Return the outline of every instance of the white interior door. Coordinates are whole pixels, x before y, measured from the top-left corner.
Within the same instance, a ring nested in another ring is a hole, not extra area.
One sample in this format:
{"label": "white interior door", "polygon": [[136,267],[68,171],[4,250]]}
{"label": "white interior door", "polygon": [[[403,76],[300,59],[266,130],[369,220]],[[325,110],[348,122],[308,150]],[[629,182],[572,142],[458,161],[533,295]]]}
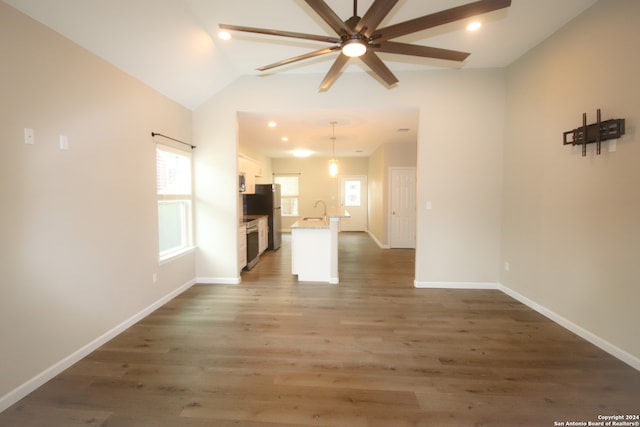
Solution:
{"label": "white interior door", "polygon": [[367,211],[368,207],[367,196],[368,192],[367,187],[367,180],[366,176],[352,176],[346,175],[340,177],[341,206],[350,214],[350,218],[342,218],[340,221],[340,231],[366,231],[367,227]]}
{"label": "white interior door", "polygon": [[389,246],[392,248],[415,248],[416,230],[416,167],[392,167],[389,174],[390,202],[390,219]]}

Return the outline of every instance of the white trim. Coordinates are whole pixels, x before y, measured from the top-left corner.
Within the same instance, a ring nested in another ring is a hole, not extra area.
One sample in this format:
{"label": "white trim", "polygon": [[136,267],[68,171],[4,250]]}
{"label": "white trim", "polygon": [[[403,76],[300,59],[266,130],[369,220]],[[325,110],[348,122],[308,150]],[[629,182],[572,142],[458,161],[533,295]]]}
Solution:
{"label": "white trim", "polygon": [[[193,279],[161,298],[130,318],[35,376],[6,394],[0,397],[0,412],[5,410],[92,352],[177,296],[196,284],[240,284],[240,278],[198,278]],[[548,318],[556,323],[588,341],[637,370],[640,370],[640,359],[605,340],[517,292],[499,283],[483,282],[422,282],[414,281],[414,287],[419,288],[472,289],[496,289],[501,291]]]}
{"label": "white trim", "polygon": [[[360,216],[362,228],[356,222],[355,226],[351,226],[354,216],[350,214],[350,222],[340,222],[340,231],[368,231],[368,201],[369,197],[368,188],[368,176],[365,174],[348,174],[342,175],[338,174],[340,198],[340,208],[346,212],[347,210],[351,211],[361,209],[362,211],[360,215],[356,214],[355,219],[356,221]],[[360,181],[362,185],[360,190],[361,196],[361,202],[359,206],[347,206],[345,202],[345,183],[347,180],[356,181]],[[346,225],[346,229],[342,227]]]}
{"label": "white trim", "polygon": [[145,317],[194,285],[197,281],[193,279],[178,288],[154,302],[149,306],[92,341],[73,353],[59,361],[16,388],[4,395],[0,397],[0,413],[6,409],[74,364]]}
{"label": "white trim", "polygon": [[[387,170],[387,178],[386,186],[390,194],[393,191],[392,186],[393,173],[396,171],[405,171],[413,172],[414,177],[416,180],[414,184],[414,202],[416,208],[413,227],[414,227],[413,245],[405,248],[414,249],[416,249],[417,238],[418,216],[417,201],[418,203],[417,184],[417,166],[390,166]],[[391,203],[391,196],[387,205],[387,219],[386,224],[388,240],[388,248],[390,249],[395,247],[391,245],[391,239],[393,238],[392,227],[393,207]],[[403,247],[396,247],[399,249],[404,248],[404,244]]]}
{"label": "white trim", "polygon": [[584,339],[637,370],[640,370],[640,359],[589,331],[517,292],[500,283],[480,282],[424,282],[414,281],[415,288],[466,289],[475,289],[498,290],[515,299],[530,308],[546,317],[552,321]]}
{"label": "white trim", "polygon": [[195,246],[190,246],[170,253],[164,256],[159,258],[159,265],[163,265],[176,259],[194,252],[195,251],[197,247]]}
{"label": "white trim", "polygon": [[499,288],[501,291],[541,314],[563,327],[574,333],[627,364],[635,369],[640,371],[640,358],[637,357],[623,350],[602,338],[576,324],[517,292],[499,283]]}
{"label": "white trim", "polygon": [[215,284],[213,285],[222,284],[227,285],[229,284],[236,285],[241,283],[241,278],[239,277],[232,278],[214,277],[198,277],[196,280],[198,285],[208,285]]}
{"label": "white trim", "polygon": [[176,141],[170,140],[166,140],[155,140],[156,145],[160,145],[163,147],[156,147],[163,150],[171,153],[188,157],[192,160],[192,153],[193,147],[187,147],[187,145],[181,144]]}
{"label": "white trim", "polygon": [[491,289],[495,290],[500,288],[500,284],[491,282],[424,282],[414,281],[414,288],[432,288],[455,289],[485,289],[483,290]]}
{"label": "white trim", "polygon": [[374,235],[368,230],[367,229],[367,234],[371,237],[378,246],[379,248],[384,249],[390,249],[390,246],[388,245],[383,244],[377,239],[375,235]]}

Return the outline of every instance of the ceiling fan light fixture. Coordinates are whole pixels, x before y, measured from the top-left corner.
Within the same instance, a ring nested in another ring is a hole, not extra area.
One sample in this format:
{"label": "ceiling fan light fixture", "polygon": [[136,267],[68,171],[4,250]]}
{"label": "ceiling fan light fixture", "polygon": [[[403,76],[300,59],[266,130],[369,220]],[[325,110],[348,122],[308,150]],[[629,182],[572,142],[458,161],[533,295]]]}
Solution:
{"label": "ceiling fan light fixture", "polygon": [[325,1],[319,0],[304,0],[307,4],[337,35],[331,36],[222,24],[218,24],[221,29],[330,43],[331,46],[312,51],[257,68],[259,72],[328,54],[340,52],[322,81],[318,90],[327,91],[339,76],[351,57],[359,57],[380,80],[389,87],[398,83],[398,79],[377,54],[378,52],[454,61],[462,63],[471,53],[438,48],[390,40],[404,36],[498,10],[510,7],[512,0],[479,0],[384,27],[379,28],[399,0],[369,0],[370,7],[362,17],[358,16],[357,7],[357,0],[353,0],[353,15],[344,22]]}
{"label": "ceiling fan light fixture", "polygon": [[363,40],[356,37],[349,39],[343,43],[342,48],[342,53],[349,57],[359,57],[365,54],[367,49],[366,45]]}

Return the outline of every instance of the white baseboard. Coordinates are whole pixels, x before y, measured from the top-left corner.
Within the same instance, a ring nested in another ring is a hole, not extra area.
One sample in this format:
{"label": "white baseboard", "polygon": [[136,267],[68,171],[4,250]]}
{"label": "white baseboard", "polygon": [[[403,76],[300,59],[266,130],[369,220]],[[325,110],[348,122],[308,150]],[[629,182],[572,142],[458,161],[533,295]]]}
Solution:
{"label": "white baseboard", "polygon": [[388,249],[391,247],[388,245],[386,245],[382,243],[377,239],[375,235],[373,235],[368,229],[367,232],[369,236],[370,236],[379,247],[379,248],[384,249]]}
{"label": "white baseboard", "polygon": [[200,277],[196,278],[197,283],[202,285],[219,284],[224,284],[226,285],[231,284],[236,285],[241,283],[241,277],[239,276],[234,278],[212,277]]}
{"label": "white baseboard", "polygon": [[[196,283],[209,284],[239,284],[239,278],[197,278],[186,283],[158,300],[140,312],[115,327],[78,350],[45,370],[0,398],[0,413],[6,409],[98,348],[157,309],[188,289]],[[586,340],[634,368],[640,371],[640,359],[614,345],[519,293],[499,283],[483,282],[422,282],[414,281],[414,287],[419,288],[472,289],[496,289],[501,291],[515,299]]]}
{"label": "white baseboard", "polygon": [[640,371],[640,359],[587,330],[530,299],[519,293],[501,284],[498,287],[503,292],[553,321],[561,326],[565,328],[629,365],[635,369]]}
{"label": "white baseboard", "polygon": [[422,282],[414,281],[414,287],[419,288],[462,289],[482,289],[499,290],[553,321],[561,326],[593,344],[613,356],[637,370],[640,370],[640,358],[637,357],[623,350],[600,337],[574,323],[519,293],[499,283],[469,282]]}
{"label": "white baseboard", "polygon": [[0,397],[0,413],[6,409],[74,364],[145,317],[194,285],[196,280],[192,279],[175,290],[164,296],[133,316],[68,356],[46,369],[29,380],[6,394]]}
{"label": "white baseboard", "polygon": [[414,281],[414,288],[423,288],[427,289],[430,288],[453,289],[499,289],[500,284],[491,282],[424,282]]}

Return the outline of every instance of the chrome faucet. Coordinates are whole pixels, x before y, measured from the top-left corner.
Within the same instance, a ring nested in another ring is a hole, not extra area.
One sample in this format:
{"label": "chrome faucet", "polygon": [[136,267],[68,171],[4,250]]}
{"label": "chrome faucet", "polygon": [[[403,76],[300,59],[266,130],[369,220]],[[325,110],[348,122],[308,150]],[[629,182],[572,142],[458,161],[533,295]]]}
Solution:
{"label": "chrome faucet", "polygon": [[314,205],[314,208],[317,208],[319,203],[322,203],[323,207],[323,220],[326,221],[327,219],[327,212],[326,203],[322,200],[317,200]]}

